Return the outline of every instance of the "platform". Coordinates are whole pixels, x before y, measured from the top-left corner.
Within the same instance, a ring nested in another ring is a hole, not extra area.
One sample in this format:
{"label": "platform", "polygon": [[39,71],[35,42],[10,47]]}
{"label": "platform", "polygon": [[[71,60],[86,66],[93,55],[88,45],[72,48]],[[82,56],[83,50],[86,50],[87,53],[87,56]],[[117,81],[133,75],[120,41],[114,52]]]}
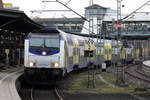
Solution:
{"label": "platform", "polygon": [[148,61],[144,61],[143,64],[143,65],[148,66],[150,67],[150,60],[146,60]]}
{"label": "platform", "polygon": [[17,71],[10,73],[9,73],[6,75],[1,79],[0,80],[0,100],[21,100],[20,96],[18,94],[18,92],[17,92],[15,83],[17,78],[23,73],[23,68],[18,69]]}

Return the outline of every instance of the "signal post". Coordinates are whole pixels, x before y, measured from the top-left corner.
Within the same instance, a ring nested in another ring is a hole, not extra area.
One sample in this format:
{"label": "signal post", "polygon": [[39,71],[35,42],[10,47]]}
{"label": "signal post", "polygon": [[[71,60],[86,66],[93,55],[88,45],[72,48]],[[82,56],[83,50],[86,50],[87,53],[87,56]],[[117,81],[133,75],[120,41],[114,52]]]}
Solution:
{"label": "signal post", "polygon": [[93,40],[85,40],[84,51],[84,57],[86,57],[88,62],[89,62],[88,65],[88,88],[90,88],[90,86],[94,88],[95,86],[95,74],[94,65],[93,56],[94,58],[95,45]]}

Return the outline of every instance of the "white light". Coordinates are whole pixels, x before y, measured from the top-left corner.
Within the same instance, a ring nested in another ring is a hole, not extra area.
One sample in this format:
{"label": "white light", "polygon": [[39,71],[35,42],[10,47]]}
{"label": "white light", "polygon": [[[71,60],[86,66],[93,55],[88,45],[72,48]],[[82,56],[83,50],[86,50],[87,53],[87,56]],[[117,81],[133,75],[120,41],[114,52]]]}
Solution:
{"label": "white light", "polygon": [[34,62],[30,62],[29,65],[31,67],[35,66],[34,65]]}
{"label": "white light", "polygon": [[59,65],[56,61],[56,63],[54,63],[54,67],[57,68],[59,67]]}
{"label": "white light", "polygon": [[46,55],[46,54],[45,50],[43,53],[42,51],[42,55]]}

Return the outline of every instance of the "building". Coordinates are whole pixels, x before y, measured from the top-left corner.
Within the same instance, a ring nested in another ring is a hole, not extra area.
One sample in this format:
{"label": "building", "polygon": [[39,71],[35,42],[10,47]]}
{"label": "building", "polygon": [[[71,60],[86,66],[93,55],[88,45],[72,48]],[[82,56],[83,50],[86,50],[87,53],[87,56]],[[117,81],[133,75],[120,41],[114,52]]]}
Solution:
{"label": "building", "polygon": [[83,25],[84,21],[80,18],[34,18],[33,20],[38,23],[47,27],[55,27],[64,31],[71,32],[81,32]]}

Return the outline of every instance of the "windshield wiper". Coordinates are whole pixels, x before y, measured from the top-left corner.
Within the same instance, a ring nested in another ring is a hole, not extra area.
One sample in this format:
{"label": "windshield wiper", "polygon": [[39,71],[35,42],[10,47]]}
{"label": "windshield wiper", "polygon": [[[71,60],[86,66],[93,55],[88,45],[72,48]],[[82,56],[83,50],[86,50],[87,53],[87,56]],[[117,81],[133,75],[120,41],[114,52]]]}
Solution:
{"label": "windshield wiper", "polygon": [[44,43],[42,43],[39,47],[45,48],[46,46],[45,45],[45,41],[44,39]]}

